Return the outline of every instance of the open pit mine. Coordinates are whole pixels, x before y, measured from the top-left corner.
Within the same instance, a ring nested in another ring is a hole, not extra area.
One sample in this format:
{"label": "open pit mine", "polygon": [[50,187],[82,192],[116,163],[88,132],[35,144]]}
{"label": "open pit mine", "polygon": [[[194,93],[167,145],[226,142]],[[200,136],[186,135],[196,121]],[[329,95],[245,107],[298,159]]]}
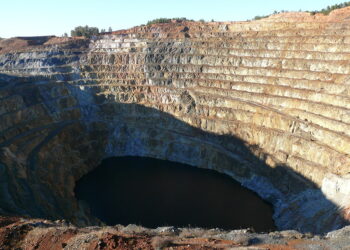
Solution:
{"label": "open pit mine", "polygon": [[[273,245],[278,249],[297,245],[341,248],[349,246],[350,192],[350,7],[333,11],[328,16],[303,12],[278,14],[258,21],[236,22],[176,22],[143,26],[99,35],[91,38],[19,37],[0,41],[0,215],[0,248],[46,249],[84,247],[98,248],[129,247],[133,248],[185,247],[218,248],[255,245],[268,248]],[[104,160],[119,157],[143,157],[179,163],[190,168],[208,169],[228,176],[255,193],[273,208],[274,232],[258,234],[248,229],[225,231],[220,229],[178,228],[173,225],[151,229],[133,225],[104,226],[105,222],[93,213],[86,202],[77,198],[75,190],[77,182],[96,169]]]}

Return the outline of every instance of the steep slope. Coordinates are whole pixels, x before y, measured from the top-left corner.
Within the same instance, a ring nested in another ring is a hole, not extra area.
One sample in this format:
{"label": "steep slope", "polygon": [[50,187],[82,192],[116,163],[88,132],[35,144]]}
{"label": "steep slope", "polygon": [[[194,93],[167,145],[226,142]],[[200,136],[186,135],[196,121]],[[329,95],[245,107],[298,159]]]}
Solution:
{"label": "steep slope", "polygon": [[350,170],[350,84],[350,35],[349,26],[350,8],[333,11],[329,16],[312,16],[308,13],[280,14],[260,21],[227,23],[177,23],[142,26],[96,37],[90,40],[73,38],[49,38],[45,41],[11,48],[11,41],[0,41],[0,62],[0,172],[0,211],[5,214],[19,214],[56,219],[65,218],[82,226],[99,223],[73,196],[75,181],[98,165],[102,159],[113,156],[135,155],[166,159],[204,168],[210,168],[230,175],[274,205],[276,226],[281,229],[297,229],[302,231],[325,232],[345,226],[349,218]]}

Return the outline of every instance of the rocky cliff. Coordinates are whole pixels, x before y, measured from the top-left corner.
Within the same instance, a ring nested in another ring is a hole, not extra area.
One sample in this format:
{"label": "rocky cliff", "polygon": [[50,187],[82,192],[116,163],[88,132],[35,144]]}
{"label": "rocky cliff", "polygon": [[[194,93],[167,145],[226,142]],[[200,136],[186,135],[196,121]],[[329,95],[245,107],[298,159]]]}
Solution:
{"label": "rocky cliff", "polygon": [[311,15],[307,13],[292,13],[282,14],[258,21],[225,23],[203,23],[187,22],[142,26],[103,35],[91,39],[46,37],[9,39],[0,41],[0,213],[5,214],[18,214],[51,219],[66,219],[78,225],[91,225],[99,222],[89,214],[87,209],[75,199],[73,190],[76,181],[97,166],[103,159],[113,156],[144,156],[175,161],[198,167],[213,169],[228,174],[273,204],[275,211],[274,218],[278,229],[294,229],[319,233],[331,231],[347,224],[349,219],[350,169],[350,29],[350,8],[333,11],[329,16]]}

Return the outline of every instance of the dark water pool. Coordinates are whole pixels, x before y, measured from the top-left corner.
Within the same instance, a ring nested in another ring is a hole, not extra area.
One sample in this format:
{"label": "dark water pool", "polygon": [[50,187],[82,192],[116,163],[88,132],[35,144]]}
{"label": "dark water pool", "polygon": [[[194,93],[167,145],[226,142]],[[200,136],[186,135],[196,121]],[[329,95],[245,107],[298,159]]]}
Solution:
{"label": "dark water pool", "polygon": [[109,225],[122,224],[136,224],[153,228],[160,226],[168,226],[187,227],[185,226],[212,228],[235,229],[251,227],[258,231],[269,231],[275,229],[272,217],[272,206],[265,202],[255,194],[227,176],[211,170],[200,169],[179,163],[141,157],[117,157],[104,160],[100,166],[79,180],[76,184],[75,193],[78,200],[85,200],[89,205],[93,215],[97,217]]}

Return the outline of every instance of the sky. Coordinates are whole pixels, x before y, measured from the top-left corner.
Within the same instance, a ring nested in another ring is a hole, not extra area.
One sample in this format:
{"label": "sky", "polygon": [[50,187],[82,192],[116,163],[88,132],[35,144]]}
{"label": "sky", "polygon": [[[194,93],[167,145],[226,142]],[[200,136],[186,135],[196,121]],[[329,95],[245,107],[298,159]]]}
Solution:
{"label": "sky", "polygon": [[309,10],[318,10],[331,5],[341,3],[345,1],[329,0],[0,0],[0,37],[6,38],[20,36],[54,35],[59,36],[63,35],[66,31],[69,35],[71,30],[80,25],[87,25],[107,30],[110,26],[114,30],[124,29],[143,24],[152,19],[163,17],[169,18],[176,17],[184,17],[197,20],[202,19],[209,21],[213,19],[216,21],[243,21],[254,18],[254,16],[271,14],[273,11],[290,10],[288,11]]}

